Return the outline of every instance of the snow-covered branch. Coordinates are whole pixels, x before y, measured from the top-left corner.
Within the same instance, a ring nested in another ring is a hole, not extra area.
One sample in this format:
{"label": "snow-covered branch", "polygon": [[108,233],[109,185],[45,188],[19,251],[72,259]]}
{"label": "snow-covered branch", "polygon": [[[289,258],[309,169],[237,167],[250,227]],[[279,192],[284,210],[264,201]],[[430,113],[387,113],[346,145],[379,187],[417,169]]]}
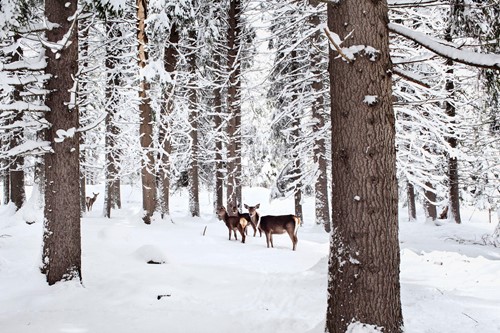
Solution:
{"label": "snow-covered branch", "polygon": [[433,52],[441,56],[457,62],[476,67],[500,70],[500,55],[494,54],[486,54],[462,50],[456,48],[445,44],[449,44],[448,42],[439,40],[419,32],[414,31],[403,26],[393,23],[389,23],[388,27],[390,31],[405,37],[419,44]]}

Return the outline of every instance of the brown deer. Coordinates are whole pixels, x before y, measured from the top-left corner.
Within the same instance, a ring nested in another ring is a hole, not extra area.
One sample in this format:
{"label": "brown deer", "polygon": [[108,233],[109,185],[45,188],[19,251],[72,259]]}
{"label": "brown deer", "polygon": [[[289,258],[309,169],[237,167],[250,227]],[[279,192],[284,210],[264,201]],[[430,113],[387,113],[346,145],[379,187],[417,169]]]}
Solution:
{"label": "brown deer", "polygon": [[88,211],[92,210],[92,207],[97,198],[97,197],[99,194],[98,192],[97,194],[93,192],[93,197],[86,197],[85,203]]}
{"label": "brown deer", "polygon": [[[273,243],[272,234],[282,234],[287,232],[291,239],[293,246],[292,248],[295,252],[298,241],[297,235],[298,227],[300,226],[301,222],[299,217],[292,215],[287,215],[273,216],[269,215],[260,217],[257,227],[265,233],[267,245],[268,249],[270,244],[273,248]],[[256,209],[260,208],[260,204],[258,204],[254,207],[249,207],[245,205],[245,206],[249,211],[249,213],[252,217],[252,212],[256,213]]]}
{"label": "brown deer", "polygon": [[259,210],[260,204],[258,204],[255,206],[249,206],[245,204],[244,203],[244,207],[248,210],[248,214],[245,213],[244,215],[249,215],[250,219],[250,222],[254,231],[254,238],[256,235],[257,228],[259,232],[260,238],[262,235],[262,231],[259,227],[258,229],[257,226],[259,221],[259,215],[257,211],[258,208]]}
{"label": "brown deer", "polygon": [[[252,227],[254,231],[254,238],[256,235],[257,229],[258,215],[257,213],[257,218],[254,222],[252,219],[252,216],[248,213],[240,213],[237,208],[238,207],[233,207],[233,215],[237,216],[241,218],[245,218],[247,221]],[[260,236],[262,235],[262,234],[261,230],[259,228]],[[245,206],[248,210],[248,206],[246,204]],[[245,233],[247,234],[247,229],[245,229]]]}
{"label": "brown deer", "polygon": [[239,231],[242,237],[242,243],[245,243],[246,236],[245,235],[245,230],[247,225],[247,221],[245,218],[237,216],[230,216],[223,205],[217,210],[217,214],[219,219],[224,221],[229,231],[229,240],[231,240],[231,232],[233,232],[236,240],[237,240],[237,236],[236,231],[237,229]]}

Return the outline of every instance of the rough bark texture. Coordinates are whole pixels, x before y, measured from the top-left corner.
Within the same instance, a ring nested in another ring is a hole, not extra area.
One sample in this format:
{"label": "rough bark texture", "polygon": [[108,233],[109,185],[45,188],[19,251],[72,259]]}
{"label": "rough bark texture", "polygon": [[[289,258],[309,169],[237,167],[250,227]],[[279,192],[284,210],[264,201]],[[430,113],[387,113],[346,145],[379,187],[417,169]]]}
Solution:
{"label": "rough bark texture", "polygon": [[[153,121],[153,117],[150,102],[148,95],[150,85],[143,77],[140,82],[139,93],[140,103],[139,108],[141,121],[140,128],[140,132],[141,136],[140,140],[141,146],[146,156],[142,163],[143,163],[141,171],[143,208],[144,212],[143,220],[147,224],[151,224],[151,218],[156,208],[156,179],[154,173],[154,156],[152,147]],[[146,46],[148,42],[145,30],[145,21],[147,18],[147,0],[137,0],[138,26],[137,34],[139,46],[138,48],[139,54],[139,64],[140,68],[146,67],[147,57]]]}
{"label": "rough bark texture", "polygon": [[52,92],[46,96],[46,105],[52,110],[45,116],[52,126],[47,132],[47,137],[51,144],[53,151],[45,155],[45,196],[43,250],[43,263],[42,272],[46,274],[47,282],[51,285],[59,281],[77,278],[81,279],[80,197],[79,180],[79,132],[71,137],[67,137],[61,142],[56,142],[57,135],[55,131],[79,128],[79,115],[76,107],[68,107],[71,97],[69,90],[75,87],[73,79],[77,73],[78,65],[78,51],[77,24],[69,19],[75,12],[77,8],[77,0],[58,1],[54,0],[46,0],[45,5],[45,14],[49,22],[57,24],[57,28],[46,31],[48,42],[55,43],[62,40],[71,28],[71,37],[61,50],[56,53],[49,49],[46,51],[47,63],[46,72],[52,75],[47,85],[47,89]]}
{"label": "rough bark texture", "polygon": [[[172,84],[168,84],[164,89],[164,102],[162,106],[161,123],[159,134],[159,140],[163,147],[163,151],[160,155],[160,160],[161,162],[159,175],[160,179],[161,201],[161,210],[162,216],[169,215],[170,179],[170,172],[169,159],[171,151],[171,143],[169,133],[168,135],[169,118],[173,111],[174,107],[174,89]],[[177,49],[179,41],[179,33],[177,28],[177,24],[174,23],[171,28],[169,39],[164,51],[164,70],[173,76],[176,68],[178,53]]]}
{"label": "rough bark texture", "polygon": [[[313,150],[314,158],[314,163],[317,164],[317,179],[315,183],[315,213],[316,223],[324,225],[325,231],[331,232],[330,209],[328,195],[328,190],[329,186],[327,172],[326,145],[324,137],[317,136]],[[320,68],[320,63],[323,56],[320,52],[316,52],[312,51],[311,65],[314,78],[312,85],[312,90],[315,97],[312,106],[312,116],[315,121],[313,127],[313,131],[318,135],[318,133],[327,133],[323,131],[325,124],[325,117],[323,92],[323,85]],[[319,29],[312,37],[311,43],[313,44],[311,48],[313,51],[319,42],[321,33]],[[318,27],[321,23],[318,15],[313,15],[310,20],[311,25]],[[316,2],[311,1],[311,4],[317,6]]]}
{"label": "rough bark texture", "polygon": [[[337,33],[342,39],[352,32],[352,37],[344,41],[342,46],[363,45],[372,47],[379,51],[374,54],[358,53],[355,61],[348,62],[341,58],[336,58],[338,54],[331,49],[329,70],[331,79],[332,167],[333,194],[332,199],[332,230],[329,268],[328,301],[326,331],[332,333],[344,333],[351,322],[357,321],[382,327],[384,333],[402,332],[403,323],[400,298],[399,271],[400,260],[398,238],[398,206],[396,173],[394,112],[392,108],[391,85],[391,64],[389,55],[387,1],[345,0],[336,5],[328,5],[328,25],[331,31]],[[366,95],[377,96],[377,102],[370,105],[364,102]]]}
{"label": "rough bark texture", "polygon": [[[229,145],[228,150],[228,161],[227,207],[231,207],[241,205],[242,198],[241,185],[241,102],[241,86],[240,73],[241,75],[239,53],[241,34],[240,22],[241,8],[241,4],[239,0],[231,0],[229,8],[228,19],[229,26],[227,38],[228,52],[228,70],[230,74],[229,79],[228,94],[228,98],[227,102],[229,115],[228,134]],[[242,207],[238,207],[240,211]]]}

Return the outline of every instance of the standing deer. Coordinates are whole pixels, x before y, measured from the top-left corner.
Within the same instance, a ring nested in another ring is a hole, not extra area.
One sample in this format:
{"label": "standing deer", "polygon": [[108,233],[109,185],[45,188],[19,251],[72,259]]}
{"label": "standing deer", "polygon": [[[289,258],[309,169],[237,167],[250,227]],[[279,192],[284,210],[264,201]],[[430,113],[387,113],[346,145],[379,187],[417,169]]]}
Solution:
{"label": "standing deer", "polygon": [[[287,215],[273,216],[269,215],[260,217],[260,221],[258,222],[257,227],[265,233],[267,245],[268,249],[270,244],[273,248],[273,243],[272,234],[282,234],[287,232],[291,239],[293,246],[292,248],[295,252],[298,241],[297,234],[298,228],[301,223],[300,218],[294,215]],[[251,216],[253,214],[258,216],[256,210],[261,206],[258,204],[254,207],[249,207],[246,205],[244,206],[248,209]]]}
{"label": "standing deer", "polygon": [[254,238],[256,235],[257,228],[258,229],[260,237],[262,236],[262,229],[258,228],[257,227],[257,226],[259,222],[259,215],[257,211],[257,210],[260,206],[260,204],[258,204],[255,206],[249,206],[245,204],[244,203],[244,207],[248,210],[248,214],[250,218],[250,222],[254,231]]}
{"label": "standing deer", "polygon": [[87,211],[88,211],[92,210],[92,207],[97,198],[97,197],[99,194],[98,192],[97,194],[93,192],[93,197],[86,197],[85,204],[86,202]]}
{"label": "standing deer", "polygon": [[233,232],[236,240],[237,240],[237,236],[236,231],[237,229],[239,231],[242,237],[242,243],[245,243],[246,236],[245,235],[245,230],[247,225],[247,221],[245,218],[237,216],[230,216],[223,205],[217,211],[218,218],[224,221],[229,231],[229,240],[231,240],[231,232]]}
{"label": "standing deer", "polygon": [[[233,215],[237,216],[241,218],[245,218],[250,225],[251,225],[254,231],[254,238],[256,235],[257,229],[258,215],[258,213],[255,221],[253,220],[251,215],[248,213],[240,213],[237,208],[236,206],[234,207],[233,208]],[[262,233],[261,230],[259,229],[260,235],[261,237]],[[245,232],[247,235],[247,230],[245,227]],[[245,206],[248,210],[248,206],[246,204]]]}

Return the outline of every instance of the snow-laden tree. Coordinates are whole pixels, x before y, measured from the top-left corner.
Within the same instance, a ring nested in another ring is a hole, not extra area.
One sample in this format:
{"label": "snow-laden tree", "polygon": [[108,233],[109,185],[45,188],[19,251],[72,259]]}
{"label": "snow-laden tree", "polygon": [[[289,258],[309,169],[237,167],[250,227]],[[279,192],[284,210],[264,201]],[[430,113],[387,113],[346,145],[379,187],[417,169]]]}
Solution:
{"label": "snow-laden tree", "polygon": [[8,2],[2,1],[0,5],[0,20],[2,27],[0,34],[0,56],[2,64],[0,68],[0,143],[0,165],[3,177],[4,198],[5,202],[12,201],[18,210],[25,203],[25,180],[33,179],[33,168],[29,168],[40,160],[36,156],[44,152],[47,144],[39,141],[38,135],[48,126],[42,119],[43,112],[47,111],[42,99],[46,92],[42,87],[48,76],[43,73],[45,65],[43,49],[38,37],[42,30],[42,21],[41,17],[43,10],[42,3],[38,1],[24,1]]}
{"label": "snow-laden tree", "polygon": [[271,83],[268,94],[268,98],[275,111],[272,124],[275,154],[284,157],[277,161],[280,171],[275,183],[272,194],[273,198],[295,195],[295,215],[302,216],[301,197],[306,189],[319,182],[324,186],[317,189],[317,200],[321,214],[317,214],[317,223],[328,225],[328,179],[326,172],[325,147],[323,142],[328,131],[325,125],[323,110],[325,106],[323,97],[324,91],[328,86],[327,81],[322,75],[325,71],[326,63],[320,60],[322,49],[325,45],[321,37],[324,33],[320,28],[322,6],[312,6],[308,0],[288,3],[273,3],[273,11],[270,48],[275,49],[274,66],[270,75]]}

